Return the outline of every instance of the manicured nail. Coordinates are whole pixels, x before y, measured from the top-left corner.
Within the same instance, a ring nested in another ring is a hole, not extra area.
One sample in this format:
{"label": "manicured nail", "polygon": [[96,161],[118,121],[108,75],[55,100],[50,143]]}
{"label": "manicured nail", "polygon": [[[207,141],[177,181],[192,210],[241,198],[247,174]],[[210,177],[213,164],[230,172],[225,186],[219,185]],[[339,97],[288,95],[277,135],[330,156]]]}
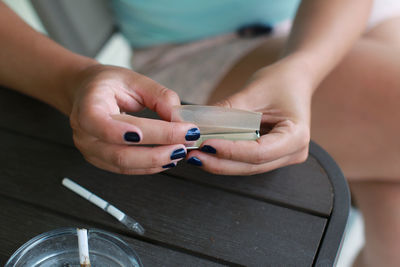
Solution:
{"label": "manicured nail", "polygon": [[126,132],[124,135],[124,139],[129,142],[139,142],[140,140],[140,135],[139,137],[138,133],[134,132]]}
{"label": "manicured nail", "polygon": [[176,166],[176,164],[175,163],[171,163],[169,164],[165,164],[167,165],[162,166],[162,168],[167,169],[168,168],[172,168]]}
{"label": "manicured nail", "polygon": [[184,149],[182,148],[178,149],[177,149],[173,151],[170,157],[171,161],[172,160],[183,158],[186,156],[186,153]]}
{"label": "manicured nail", "polygon": [[202,166],[202,162],[196,157],[192,157],[188,159],[187,162],[187,163],[198,166]]}
{"label": "manicured nail", "polygon": [[203,152],[214,154],[216,154],[216,149],[211,146],[207,145],[205,145],[199,149]]}
{"label": "manicured nail", "polygon": [[197,128],[191,128],[193,129],[189,129],[185,137],[186,140],[189,141],[194,141],[199,139],[200,137],[200,130]]}

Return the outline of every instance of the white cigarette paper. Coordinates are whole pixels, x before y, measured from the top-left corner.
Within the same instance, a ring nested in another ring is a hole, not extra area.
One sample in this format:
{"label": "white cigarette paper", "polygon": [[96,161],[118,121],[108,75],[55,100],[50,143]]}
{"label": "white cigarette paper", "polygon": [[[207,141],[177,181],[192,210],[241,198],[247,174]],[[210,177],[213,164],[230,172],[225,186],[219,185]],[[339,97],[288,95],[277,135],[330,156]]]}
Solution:
{"label": "white cigarette paper", "polygon": [[123,224],[131,230],[132,230],[138,234],[143,235],[145,232],[144,228],[136,221],[132,218],[127,215],[123,212],[103,199],[92,193],[86,189],[68,178],[64,178],[62,181],[62,184],[69,189],[92,203],[105,211],[114,217]]}
{"label": "white cigarette paper", "polygon": [[78,241],[79,252],[80,264],[82,266],[90,266],[89,251],[88,243],[87,230],[85,229],[77,229]]}

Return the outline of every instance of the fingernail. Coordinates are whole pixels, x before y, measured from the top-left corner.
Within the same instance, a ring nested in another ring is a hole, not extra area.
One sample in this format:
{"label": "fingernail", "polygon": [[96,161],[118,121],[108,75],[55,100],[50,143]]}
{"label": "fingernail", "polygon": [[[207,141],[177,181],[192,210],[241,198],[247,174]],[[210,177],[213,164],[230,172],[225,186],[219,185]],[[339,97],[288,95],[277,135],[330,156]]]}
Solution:
{"label": "fingernail", "polygon": [[214,154],[216,154],[216,149],[211,146],[207,145],[205,145],[199,149],[203,152]]}
{"label": "fingernail", "polygon": [[182,148],[178,149],[177,149],[173,151],[170,157],[171,161],[172,160],[183,158],[186,156],[186,153],[184,149]]}
{"label": "fingernail", "polygon": [[124,135],[124,139],[129,142],[139,142],[140,140],[140,135],[139,137],[138,133],[134,132],[126,132]]}
{"label": "fingernail", "polygon": [[176,164],[175,163],[171,163],[169,164],[165,164],[167,165],[162,166],[162,168],[167,169],[168,168],[172,168],[176,166]]}
{"label": "fingernail", "polygon": [[196,157],[192,157],[188,159],[187,162],[187,163],[198,166],[202,166],[202,162]]}
{"label": "fingernail", "polygon": [[186,140],[189,141],[194,141],[199,139],[200,137],[200,130],[197,128],[191,128],[193,129],[189,129],[185,137]]}

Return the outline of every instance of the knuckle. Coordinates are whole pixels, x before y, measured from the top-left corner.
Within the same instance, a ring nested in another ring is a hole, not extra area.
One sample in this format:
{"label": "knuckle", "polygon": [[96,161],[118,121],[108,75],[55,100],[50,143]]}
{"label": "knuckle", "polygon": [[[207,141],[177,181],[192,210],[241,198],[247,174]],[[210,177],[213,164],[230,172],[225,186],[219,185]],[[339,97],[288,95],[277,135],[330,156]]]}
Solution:
{"label": "knuckle", "polygon": [[300,164],[306,161],[308,157],[308,151],[307,149],[303,149],[298,153],[296,155],[292,163],[295,164]]}
{"label": "knuckle", "polygon": [[79,106],[74,106],[72,109],[71,113],[69,117],[69,121],[70,127],[74,130],[78,130],[80,127],[79,121],[78,120],[80,111]]}
{"label": "knuckle", "polygon": [[113,137],[112,132],[113,132],[111,128],[103,128],[99,133],[100,139],[110,142],[112,141],[112,135]]}
{"label": "knuckle", "polygon": [[303,127],[301,130],[300,128],[299,141],[302,145],[307,145],[307,147],[309,143],[311,138],[310,135],[310,131],[307,127]]}
{"label": "knuckle", "polygon": [[79,127],[79,123],[77,119],[76,120],[75,116],[70,116],[69,122],[70,126],[72,129],[73,130],[77,130],[81,127]]}
{"label": "knuckle", "polygon": [[127,161],[126,163],[124,152],[121,150],[117,150],[112,153],[111,156],[110,160],[113,165],[118,168],[122,174],[128,166],[127,165]]}
{"label": "knuckle", "polygon": [[250,156],[250,163],[257,164],[261,164],[266,162],[269,161],[270,157],[270,154],[268,148],[264,143],[264,145],[261,143],[257,143],[259,144],[251,149],[250,150],[252,154]]}
{"label": "knuckle", "polygon": [[160,156],[158,153],[153,153],[150,155],[150,159],[151,167],[158,167],[162,165],[161,161]]}
{"label": "knuckle", "polygon": [[216,103],[217,106],[221,106],[231,108],[233,107],[233,105],[230,99],[225,99],[223,100],[222,100]]}
{"label": "knuckle", "polygon": [[308,145],[303,149],[301,157],[302,161],[303,162],[304,162],[308,159],[309,155],[309,149]]}
{"label": "knuckle", "polygon": [[167,145],[168,144],[172,144],[174,143],[175,133],[175,129],[174,125],[169,125],[167,131],[165,131],[165,136]]}
{"label": "knuckle", "polygon": [[167,102],[172,102],[178,99],[179,99],[178,94],[175,92],[165,87],[162,87],[160,90],[160,95],[163,99],[169,101]]}
{"label": "knuckle", "polygon": [[89,143],[85,137],[85,134],[79,131],[73,131],[72,139],[75,146],[82,154],[90,151],[91,143]]}
{"label": "knuckle", "polygon": [[304,134],[301,139],[301,141],[300,141],[303,146],[308,147],[310,140],[310,135],[308,134]]}
{"label": "knuckle", "polygon": [[[85,125],[87,125],[86,118],[86,117],[81,115],[77,115],[73,122],[74,124],[75,129],[85,129]],[[71,126],[72,128],[72,125]]]}
{"label": "knuckle", "polygon": [[262,149],[259,149],[255,150],[254,154],[254,158],[253,162],[256,164],[260,164],[265,162],[267,158],[266,155],[268,154]]}
{"label": "knuckle", "polygon": [[81,151],[83,150],[83,144],[81,140],[81,138],[79,138],[79,137],[74,131],[72,138],[73,138],[73,142],[76,148]]}
{"label": "knuckle", "polygon": [[225,158],[229,160],[233,160],[234,158],[234,153],[233,149],[234,145],[230,146],[231,145],[225,147]]}

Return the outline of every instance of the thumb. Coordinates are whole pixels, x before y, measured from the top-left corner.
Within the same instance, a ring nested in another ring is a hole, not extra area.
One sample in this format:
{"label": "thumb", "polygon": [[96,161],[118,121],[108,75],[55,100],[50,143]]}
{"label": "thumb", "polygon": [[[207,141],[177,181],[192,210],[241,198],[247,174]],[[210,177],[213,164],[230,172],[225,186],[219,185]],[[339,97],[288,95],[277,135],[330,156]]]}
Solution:
{"label": "thumb", "polygon": [[143,77],[143,79],[141,82],[141,86],[138,85],[137,92],[143,100],[145,106],[150,109],[158,113],[161,118],[165,120],[170,121],[173,107],[181,105],[179,96],[173,91],[161,85],[147,77]]}
{"label": "thumb", "polygon": [[250,100],[248,95],[243,92],[238,92],[228,97],[213,104],[213,105],[218,106],[229,108],[233,108],[237,109],[248,110],[251,106],[252,101]]}

